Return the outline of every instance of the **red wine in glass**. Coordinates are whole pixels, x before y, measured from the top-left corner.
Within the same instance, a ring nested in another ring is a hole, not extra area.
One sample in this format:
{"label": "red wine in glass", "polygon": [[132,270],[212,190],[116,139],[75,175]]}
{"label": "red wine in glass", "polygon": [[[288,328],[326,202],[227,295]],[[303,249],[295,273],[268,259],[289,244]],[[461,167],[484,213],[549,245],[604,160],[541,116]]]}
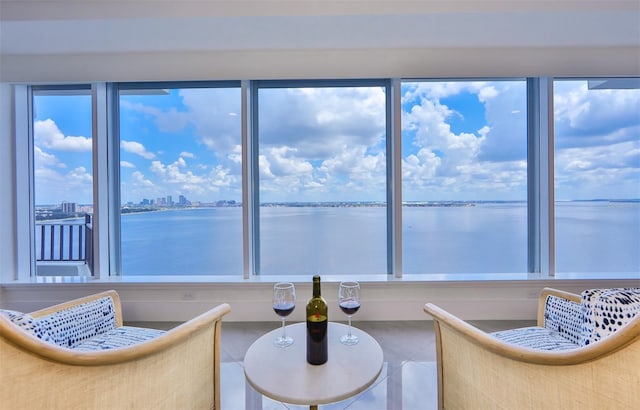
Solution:
{"label": "red wine in glass", "polygon": [[273,308],[276,314],[281,317],[286,317],[291,314],[294,310],[295,306],[295,304],[291,303],[277,303],[273,305]]}
{"label": "red wine in glass", "polygon": [[282,319],[282,334],[274,340],[274,345],[281,348],[285,348],[293,344],[293,339],[286,335],[285,323],[286,317],[292,313],[295,308],[296,297],[295,294],[295,288],[294,283],[286,282],[275,283],[273,290],[273,295],[272,306],[275,313]]}
{"label": "red wine in glass", "polygon": [[348,333],[340,338],[340,342],[345,345],[354,345],[358,343],[358,339],[357,336],[353,335],[351,329],[351,316],[359,310],[360,306],[360,286],[358,282],[354,281],[346,281],[340,283],[338,295],[338,301],[340,309],[348,316]]}
{"label": "red wine in glass", "polygon": [[359,309],[360,305],[359,301],[344,301],[339,304],[340,309],[347,315],[352,315],[356,313]]}

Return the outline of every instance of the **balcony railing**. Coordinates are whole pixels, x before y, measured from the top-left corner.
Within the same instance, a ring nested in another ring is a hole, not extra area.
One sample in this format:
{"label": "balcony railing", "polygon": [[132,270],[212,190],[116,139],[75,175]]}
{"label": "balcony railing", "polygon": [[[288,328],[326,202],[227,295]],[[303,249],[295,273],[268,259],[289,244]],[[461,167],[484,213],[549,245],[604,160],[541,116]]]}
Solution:
{"label": "balcony railing", "polygon": [[36,238],[37,242],[36,249],[37,254],[36,258],[36,262],[45,262],[49,263],[64,262],[84,262],[92,273],[93,269],[93,240],[91,220],[91,216],[87,214],[83,221],[74,220],[70,221],[54,222],[44,222],[36,223]]}

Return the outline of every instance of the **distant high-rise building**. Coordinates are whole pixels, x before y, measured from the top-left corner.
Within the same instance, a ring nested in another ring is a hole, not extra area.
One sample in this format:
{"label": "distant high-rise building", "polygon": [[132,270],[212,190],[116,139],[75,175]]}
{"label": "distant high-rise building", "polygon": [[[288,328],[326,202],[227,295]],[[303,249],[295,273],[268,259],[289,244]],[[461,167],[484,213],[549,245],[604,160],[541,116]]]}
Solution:
{"label": "distant high-rise building", "polygon": [[179,195],[178,205],[182,206],[186,206],[187,204],[187,200],[185,196],[183,195]]}
{"label": "distant high-rise building", "polygon": [[61,209],[63,213],[69,213],[67,214],[75,213],[76,211],[76,203],[69,202],[63,201],[61,204]]}
{"label": "distant high-rise building", "polygon": [[172,201],[172,196],[170,195],[169,194],[166,198],[166,202],[167,206],[173,206],[174,204],[173,199]]}

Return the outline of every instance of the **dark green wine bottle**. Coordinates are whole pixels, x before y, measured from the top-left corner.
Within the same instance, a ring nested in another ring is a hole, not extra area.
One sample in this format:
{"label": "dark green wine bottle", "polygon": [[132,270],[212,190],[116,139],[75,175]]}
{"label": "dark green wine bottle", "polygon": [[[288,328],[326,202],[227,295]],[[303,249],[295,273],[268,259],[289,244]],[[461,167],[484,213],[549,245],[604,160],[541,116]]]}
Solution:
{"label": "dark green wine bottle", "polygon": [[327,337],[328,325],[328,313],[327,303],[321,295],[321,291],[320,276],[316,275],[313,278],[313,295],[306,306],[307,344],[307,362],[313,365],[320,365],[325,363],[328,358],[328,341]]}

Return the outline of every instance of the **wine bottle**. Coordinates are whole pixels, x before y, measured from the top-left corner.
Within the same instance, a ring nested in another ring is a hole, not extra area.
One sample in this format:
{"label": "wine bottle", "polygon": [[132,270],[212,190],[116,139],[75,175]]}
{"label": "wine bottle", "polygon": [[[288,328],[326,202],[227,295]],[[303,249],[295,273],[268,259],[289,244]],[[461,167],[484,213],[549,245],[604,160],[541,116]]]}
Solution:
{"label": "wine bottle", "polygon": [[325,363],[328,358],[328,341],[327,337],[328,325],[327,303],[321,295],[321,289],[320,276],[316,274],[313,278],[313,295],[306,306],[307,344],[307,362],[313,365],[320,365]]}

